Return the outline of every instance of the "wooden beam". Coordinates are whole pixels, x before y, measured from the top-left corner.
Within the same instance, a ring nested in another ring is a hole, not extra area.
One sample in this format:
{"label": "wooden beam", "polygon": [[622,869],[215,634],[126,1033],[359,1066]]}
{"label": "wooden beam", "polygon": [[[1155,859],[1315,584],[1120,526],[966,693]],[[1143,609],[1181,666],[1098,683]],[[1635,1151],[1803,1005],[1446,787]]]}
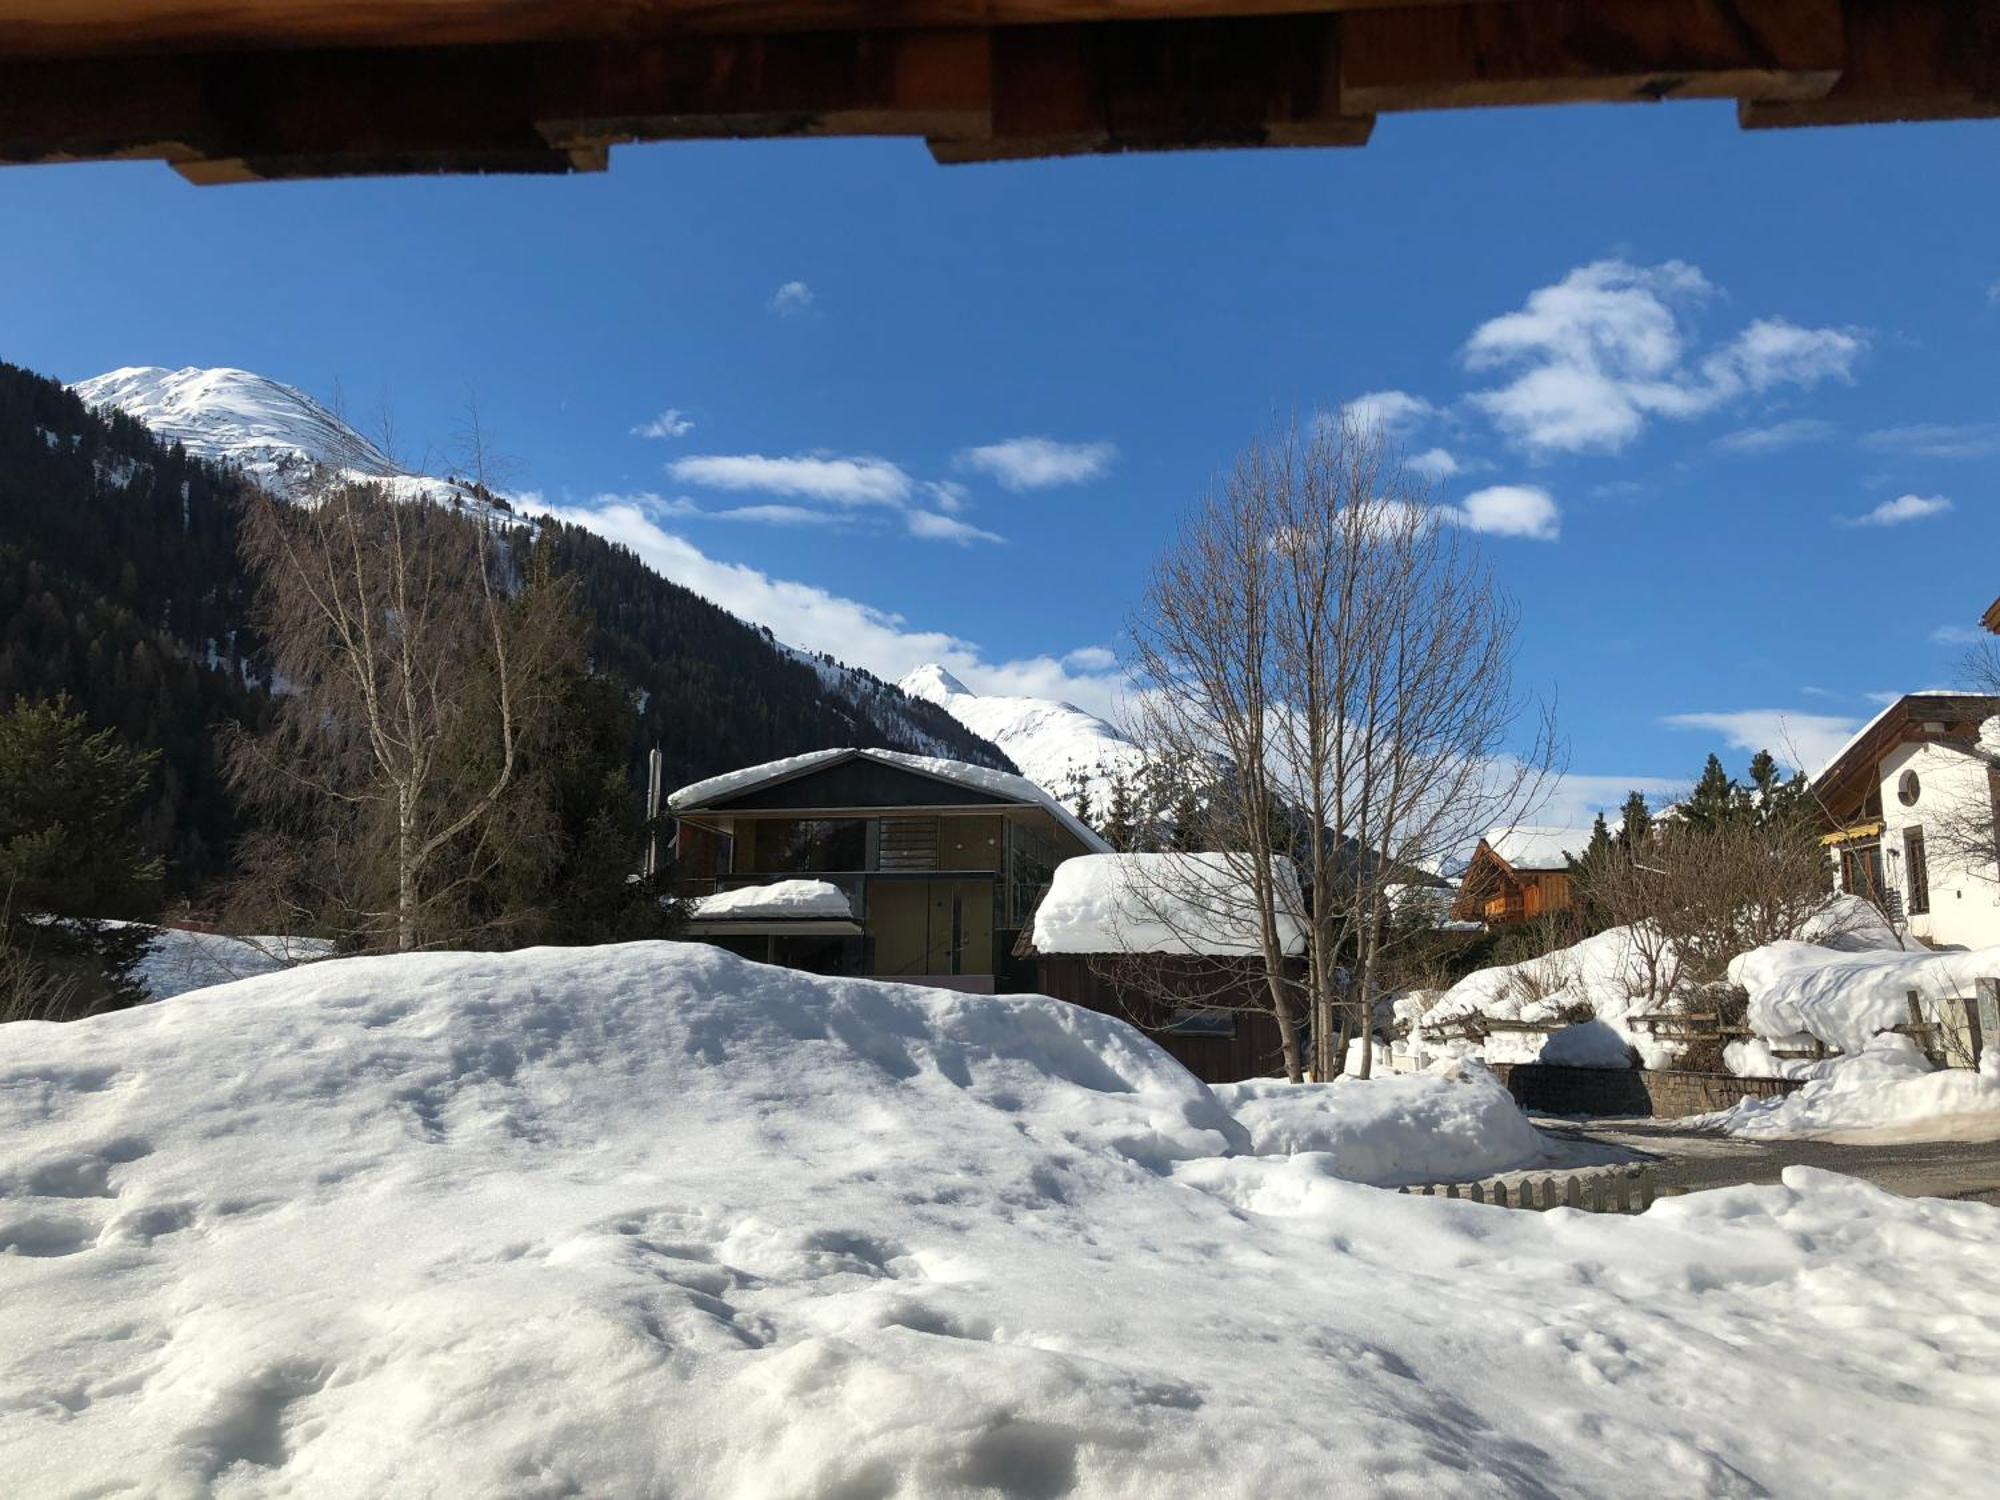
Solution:
{"label": "wooden beam", "polygon": [[837,31],[927,29],[1322,14],[1412,0],[0,0],[0,56],[79,56],[314,47],[377,48],[571,41],[634,41],[695,33],[742,35]]}
{"label": "wooden beam", "polygon": [[1841,80],[1822,100],[1806,102],[1745,101],[1739,109],[1739,123],[1750,129],[2000,117],[2000,0],[1845,0],[1850,59]]}
{"label": "wooden beam", "polygon": [[1356,112],[1561,103],[1648,101],[1672,97],[1809,99],[1824,96],[1838,79],[1846,58],[1840,0],[1514,0],[1506,4],[1480,3],[1359,11],[1343,16],[1342,82],[1345,105]]}
{"label": "wooden beam", "polygon": [[1373,120],[1345,115],[1340,97],[1337,24],[1332,17],[1311,16],[1242,21],[1004,28],[992,32],[991,130],[974,137],[931,137],[932,154],[941,162],[958,163],[1078,154],[1230,146],[1363,145]]}
{"label": "wooden beam", "polygon": [[694,38],[644,45],[410,49],[0,63],[0,163],[148,157],[164,159],[198,183],[391,172],[600,171],[612,143],[664,138],[985,131],[988,119],[989,56],[984,33],[875,33],[828,37]]}

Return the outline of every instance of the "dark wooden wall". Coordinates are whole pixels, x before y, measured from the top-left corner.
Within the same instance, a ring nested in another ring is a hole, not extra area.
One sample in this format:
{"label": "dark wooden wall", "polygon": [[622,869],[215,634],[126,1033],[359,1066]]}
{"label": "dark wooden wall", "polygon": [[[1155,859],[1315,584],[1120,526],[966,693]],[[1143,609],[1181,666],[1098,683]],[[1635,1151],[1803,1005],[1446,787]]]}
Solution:
{"label": "dark wooden wall", "polygon": [[[1173,1009],[1147,992],[1146,964],[1078,957],[1036,957],[1035,962],[1040,992],[1134,1024],[1204,1083],[1222,1083],[1283,1074],[1280,1041],[1276,1020],[1265,1010],[1235,1010],[1233,1037],[1183,1034],[1161,1029]],[[1217,980],[1238,1003],[1252,1003],[1262,981],[1251,965],[1216,962]]]}

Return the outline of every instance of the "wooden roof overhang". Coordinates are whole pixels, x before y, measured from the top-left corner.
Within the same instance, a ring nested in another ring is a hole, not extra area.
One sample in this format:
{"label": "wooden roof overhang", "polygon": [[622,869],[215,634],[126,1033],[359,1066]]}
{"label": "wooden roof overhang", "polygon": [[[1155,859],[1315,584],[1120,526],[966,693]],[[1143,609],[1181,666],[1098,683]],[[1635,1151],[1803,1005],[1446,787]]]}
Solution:
{"label": "wooden roof overhang", "polygon": [[1879,761],[1899,744],[1929,741],[1970,747],[1976,741],[1982,720],[2000,713],[2000,697],[1966,694],[1914,694],[1906,696],[1873,723],[1812,781],[1813,792],[1830,827],[1837,829],[1860,823],[1859,812],[1877,782]]}
{"label": "wooden roof overhang", "polygon": [[1698,98],[1735,100],[1747,128],[2000,115],[2000,0],[955,0],[0,0],[0,162],[162,159],[196,183],[387,173],[601,170],[613,145],[678,137],[919,136],[944,163],[1188,146],[1364,145],[1378,114],[1419,109]]}

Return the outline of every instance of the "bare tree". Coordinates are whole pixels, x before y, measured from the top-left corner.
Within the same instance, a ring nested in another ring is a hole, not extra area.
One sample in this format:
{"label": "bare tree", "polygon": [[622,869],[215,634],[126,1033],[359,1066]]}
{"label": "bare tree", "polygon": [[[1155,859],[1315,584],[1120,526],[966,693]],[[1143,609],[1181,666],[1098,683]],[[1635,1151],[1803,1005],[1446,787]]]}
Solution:
{"label": "bare tree", "polygon": [[[1273,488],[1269,454],[1262,447],[1248,450],[1204,505],[1183,520],[1173,541],[1154,566],[1140,611],[1130,625],[1134,674],[1142,689],[1134,713],[1136,738],[1158,764],[1194,767],[1220,762],[1225,769],[1208,787],[1203,842],[1218,853],[1219,884],[1233,900],[1247,901],[1264,980],[1261,1003],[1276,1020],[1286,1075],[1297,1082],[1305,1073],[1300,1014],[1288,977],[1277,857],[1285,854],[1283,810],[1267,767],[1274,758],[1281,683],[1271,623]],[[1205,889],[1160,892],[1150,903],[1200,913],[1215,897]]]}
{"label": "bare tree", "polygon": [[489,525],[423,502],[396,502],[367,485],[335,484],[306,506],[254,500],[243,527],[243,549],[262,583],[261,624],[286,691],[273,733],[237,745],[231,767],[248,792],[303,841],[271,835],[249,852],[271,887],[296,892],[294,904],[336,906],[361,942],[406,951],[452,937],[451,902],[504,857],[500,828],[515,812],[525,749],[550,726],[557,681],[581,650],[565,586],[535,568],[517,578],[505,538]]}
{"label": "bare tree", "polygon": [[[1360,1071],[1370,1070],[1374,981],[1393,936],[1391,889],[1460,855],[1488,826],[1521,818],[1541,797],[1558,757],[1550,712],[1534,715],[1525,754],[1508,755],[1524,710],[1511,681],[1517,614],[1484,565],[1475,545],[1391,454],[1379,432],[1324,417],[1250,448],[1226,484],[1185,526],[1158,566],[1131,633],[1141,706],[1135,730],[1152,755],[1178,764],[1215,756],[1230,768],[1207,803],[1207,847],[1230,851],[1274,938],[1281,910],[1271,856],[1293,857],[1303,889],[1307,938],[1305,989],[1317,1076],[1330,1078],[1343,1069],[1348,1035],[1362,1038]],[[1264,951],[1281,1031],[1293,1024],[1276,944]]]}
{"label": "bare tree", "polygon": [[[1925,802],[1937,801],[1936,809],[1925,813],[1926,836],[1931,845],[1931,856],[1941,868],[1957,867],[1986,882],[2000,881],[2000,739],[1982,732],[1970,747],[1971,754],[1983,763],[1985,773],[1975,786],[1954,792],[1926,787]],[[1969,691],[2000,699],[2000,643],[1989,642],[1969,651],[1960,673]]]}

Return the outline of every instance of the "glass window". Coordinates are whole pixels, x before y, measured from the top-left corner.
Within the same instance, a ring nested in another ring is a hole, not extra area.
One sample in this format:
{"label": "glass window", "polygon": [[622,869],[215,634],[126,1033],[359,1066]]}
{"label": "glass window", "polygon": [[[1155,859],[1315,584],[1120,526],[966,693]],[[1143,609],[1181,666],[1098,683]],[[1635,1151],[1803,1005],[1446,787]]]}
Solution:
{"label": "glass window", "polygon": [[859,819],[827,820],[781,819],[758,821],[754,839],[754,873],[808,873],[866,870],[869,823]]}
{"label": "glass window", "polygon": [[1926,914],[1929,909],[1928,875],[1923,830],[1920,826],[1907,828],[1903,834],[1909,912],[1913,915]]}

